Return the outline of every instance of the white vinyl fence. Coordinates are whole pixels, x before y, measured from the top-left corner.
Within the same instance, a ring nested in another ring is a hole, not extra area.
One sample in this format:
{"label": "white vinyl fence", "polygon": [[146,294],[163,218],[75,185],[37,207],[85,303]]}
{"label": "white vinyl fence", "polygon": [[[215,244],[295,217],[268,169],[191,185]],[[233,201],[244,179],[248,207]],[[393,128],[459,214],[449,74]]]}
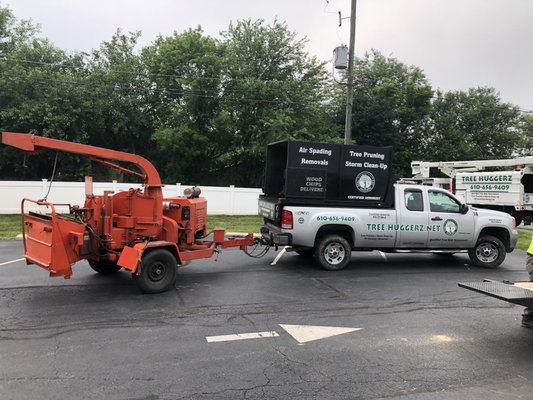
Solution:
{"label": "white vinyl fence", "polygon": [[[44,198],[48,192],[47,200],[52,203],[59,203],[83,206],[85,198],[85,182],[53,182],[51,186],[48,180],[44,179],[40,181],[0,181],[0,214],[15,214],[20,213],[20,205],[23,198],[38,200]],[[201,196],[208,200],[208,214],[243,215],[256,215],[258,209],[257,204],[258,196],[263,192],[259,188],[241,188],[232,185],[228,187],[200,186],[202,192]],[[101,195],[107,189],[115,192],[126,191],[131,188],[140,188],[140,185],[113,182],[93,182],[93,191],[95,195]],[[192,186],[179,184],[165,185],[163,191],[163,197],[183,196],[183,189]],[[26,203],[26,209],[31,210],[36,208],[32,207],[32,203]]]}

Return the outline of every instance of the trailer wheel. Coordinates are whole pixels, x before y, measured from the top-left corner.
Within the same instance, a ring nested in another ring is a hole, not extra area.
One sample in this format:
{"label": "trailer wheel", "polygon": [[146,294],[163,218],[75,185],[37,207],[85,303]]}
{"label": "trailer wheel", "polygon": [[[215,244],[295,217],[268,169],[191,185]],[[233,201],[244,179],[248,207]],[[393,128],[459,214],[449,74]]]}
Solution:
{"label": "trailer wheel", "polygon": [[315,250],[316,259],[319,265],[324,269],[332,271],[344,269],[350,261],[351,251],[350,245],[344,237],[337,235],[327,235],[318,240]]}
{"label": "trailer wheel", "polygon": [[177,263],[176,258],[168,250],[162,249],[155,249],[143,256],[140,266],[140,274],[133,273],[132,279],[142,292],[147,293],[158,293],[166,291],[171,288],[174,283],[176,277]]}
{"label": "trailer wheel", "polygon": [[493,236],[488,235],[480,237],[473,249],[469,249],[468,253],[471,261],[474,265],[486,268],[496,268],[504,261],[506,254],[505,246],[503,244],[501,240]]}
{"label": "trailer wheel", "polygon": [[114,263],[109,261],[100,261],[98,262],[94,260],[88,260],[89,264],[92,269],[100,274],[105,275],[109,275],[113,274],[117,272],[121,269],[121,267]]}

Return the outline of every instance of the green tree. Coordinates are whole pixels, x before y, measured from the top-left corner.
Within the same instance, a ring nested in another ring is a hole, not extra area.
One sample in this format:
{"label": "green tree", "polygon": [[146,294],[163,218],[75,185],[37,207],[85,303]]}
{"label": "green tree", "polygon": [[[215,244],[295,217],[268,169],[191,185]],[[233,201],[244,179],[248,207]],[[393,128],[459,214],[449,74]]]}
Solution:
{"label": "green tree", "polygon": [[523,113],[520,118],[520,121],[518,125],[518,130],[520,134],[524,141],[523,149],[519,153],[520,155],[527,156],[533,155],[533,113]]}
{"label": "green tree", "polygon": [[501,101],[499,94],[492,88],[474,88],[467,91],[455,91],[443,93],[439,91],[432,105],[432,111],[423,125],[422,130],[423,134],[421,143],[426,150],[425,160],[447,161],[510,158],[525,146],[523,133],[518,128],[521,121],[521,114],[517,107]]}
{"label": "green tree", "polygon": [[[354,100],[352,122],[352,138],[357,145],[394,146],[394,168],[397,176],[409,176],[410,171],[409,166],[410,161],[417,158],[422,150],[420,146],[420,133],[419,126],[431,109],[431,99],[433,91],[424,74],[419,68],[405,65],[394,58],[382,56],[378,51],[373,50],[362,58],[356,60],[354,71]],[[334,91],[337,123],[344,125],[345,105],[345,87],[337,85]]]}
{"label": "green tree", "polygon": [[[90,143],[94,145],[137,154],[148,157],[152,155],[154,148],[152,140],[156,115],[151,102],[152,98],[152,83],[149,78],[147,68],[136,48],[140,32],[124,34],[118,29],[109,41],[105,41],[101,44],[99,49],[93,51],[87,65],[87,74],[84,80],[85,86],[91,90],[85,99],[84,116],[87,126]],[[109,169],[95,168],[101,174],[110,174]],[[121,179],[127,177],[123,175]]]}
{"label": "green tree", "polygon": [[[76,88],[78,84],[78,73],[83,64],[81,56],[75,55],[70,56],[44,39],[39,39],[34,36],[38,29],[28,21],[18,21],[8,9],[0,8],[0,34],[2,38],[2,58],[0,62],[0,73],[3,79],[0,80],[0,126],[2,130],[13,130],[21,132],[32,132],[61,139],[83,141],[84,135],[80,128],[83,124],[79,111],[81,95]],[[21,152],[7,147],[1,148],[3,162],[0,167],[1,176],[12,179],[37,179],[50,176],[54,163],[54,154],[47,154],[26,160]],[[62,169],[63,178],[69,179],[83,172],[84,164],[67,155],[60,158],[60,163],[66,167]]]}
{"label": "green tree", "polygon": [[143,58],[149,71],[152,83],[154,109],[157,109],[157,125],[153,138],[157,145],[158,152],[156,157],[159,161],[164,179],[170,181],[197,184],[217,183],[219,170],[222,166],[222,158],[232,147],[232,135],[228,123],[229,115],[222,105],[224,73],[225,46],[215,39],[205,36],[200,27],[164,38],[159,38],[154,44],[143,51]]}
{"label": "green tree", "polygon": [[249,20],[231,24],[223,34],[227,48],[228,81],[224,88],[225,94],[225,106],[231,119],[234,135],[234,147],[226,158],[226,176],[231,177],[234,183],[241,185],[257,186],[261,184],[264,165],[264,154],[268,143],[283,139],[318,140],[333,141],[337,140],[332,118],[328,114],[324,106],[327,101],[325,87],[327,79],[323,64],[314,57],[309,57],[304,48],[307,39],[298,39],[295,33],[290,31],[286,24],[276,21],[271,25],[267,25],[261,20],[253,22]]}
{"label": "green tree", "polygon": [[306,40],[297,40],[295,34],[289,31],[285,24],[275,22],[269,27],[262,21],[240,21],[228,28],[221,42],[204,36],[200,28],[160,39],[142,53],[151,74],[155,97],[159,106],[159,124],[154,136],[159,150],[158,159],[164,160],[164,177],[175,181],[195,183],[232,184],[251,186],[261,186],[266,144],[279,139],[324,139],[333,125],[323,106],[326,99],[324,85],[327,79],[321,63],[307,55],[303,48]]}

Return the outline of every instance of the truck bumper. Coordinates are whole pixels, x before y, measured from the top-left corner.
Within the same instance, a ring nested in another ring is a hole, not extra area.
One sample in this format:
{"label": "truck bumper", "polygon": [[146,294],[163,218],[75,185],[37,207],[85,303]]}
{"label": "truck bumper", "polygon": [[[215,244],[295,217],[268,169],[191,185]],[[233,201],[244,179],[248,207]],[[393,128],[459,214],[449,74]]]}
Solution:
{"label": "truck bumper", "polygon": [[288,246],[292,245],[292,234],[286,232],[282,232],[280,228],[270,224],[266,224],[261,226],[261,233],[262,239],[271,245],[278,246]]}

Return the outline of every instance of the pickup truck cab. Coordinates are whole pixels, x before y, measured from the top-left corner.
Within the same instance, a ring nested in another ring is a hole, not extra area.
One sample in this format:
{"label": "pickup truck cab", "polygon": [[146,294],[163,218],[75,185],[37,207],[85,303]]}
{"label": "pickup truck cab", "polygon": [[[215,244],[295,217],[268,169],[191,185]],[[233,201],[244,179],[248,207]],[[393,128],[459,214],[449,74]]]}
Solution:
{"label": "pickup truck cab", "polygon": [[328,270],[339,270],[345,268],[350,261],[352,250],[377,250],[388,252],[403,250],[453,253],[467,250],[472,264],[483,267],[495,268],[503,262],[507,252],[513,251],[517,240],[514,218],[504,212],[469,207],[452,194],[443,189],[416,185],[394,185],[394,206],[387,208],[365,208],[318,206],[306,204],[284,204],[283,198],[270,198],[263,196],[259,199],[259,214],[263,216],[265,221],[261,231],[264,240],[276,246],[288,246],[302,256],[313,255],[320,266]]}

